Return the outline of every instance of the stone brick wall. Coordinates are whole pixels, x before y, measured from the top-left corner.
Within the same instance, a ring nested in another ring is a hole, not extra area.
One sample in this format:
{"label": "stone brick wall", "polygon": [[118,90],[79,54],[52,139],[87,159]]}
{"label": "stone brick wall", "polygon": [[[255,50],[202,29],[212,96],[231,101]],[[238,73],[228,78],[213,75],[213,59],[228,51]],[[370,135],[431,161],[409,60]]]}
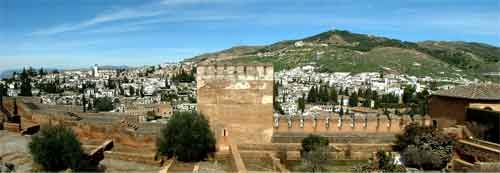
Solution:
{"label": "stone brick wall", "polygon": [[346,116],[342,118],[336,114],[327,118],[322,117],[317,119],[301,117],[292,117],[294,118],[285,117],[275,118],[276,124],[274,124],[274,133],[287,134],[285,133],[294,134],[307,133],[328,134],[340,134],[344,133],[348,134],[357,133],[364,133],[369,134],[378,133],[382,134],[387,133],[399,133],[403,131],[405,126],[413,122],[423,125],[431,125],[431,121],[429,116],[415,116],[413,119],[408,116],[397,117],[399,116],[392,116],[390,120],[385,116],[363,118],[359,117],[354,118]]}
{"label": "stone brick wall", "polygon": [[272,65],[264,64],[256,65],[199,65],[197,68],[197,96],[198,110],[207,117],[214,132],[217,138],[224,135],[224,130],[234,143],[267,143],[271,141],[273,116],[273,88],[274,82],[273,69]]}
{"label": "stone brick wall", "polygon": [[432,119],[436,123],[438,128],[445,128],[455,124],[463,124],[466,119],[466,108],[472,103],[496,103],[497,101],[478,100],[474,100],[465,98],[457,98],[441,96],[433,95],[429,97],[429,114]]}
{"label": "stone brick wall", "polygon": [[[21,129],[25,129],[35,124],[62,124],[72,128],[75,132],[78,138],[83,141],[89,140],[96,141],[104,141],[110,139],[112,139],[116,145],[122,145],[132,147],[151,149],[155,150],[156,135],[160,128],[158,124],[146,124],[150,129],[158,129],[152,132],[140,132],[121,127],[118,121],[106,122],[84,121],[78,121],[68,115],[64,115],[65,112],[50,111],[46,112],[42,110],[33,110],[27,105],[31,102],[24,103],[23,99],[18,99],[17,102],[19,115],[21,115]],[[87,113],[78,115],[82,116],[89,115],[93,113]],[[102,116],[106,116],[105,112]]]}

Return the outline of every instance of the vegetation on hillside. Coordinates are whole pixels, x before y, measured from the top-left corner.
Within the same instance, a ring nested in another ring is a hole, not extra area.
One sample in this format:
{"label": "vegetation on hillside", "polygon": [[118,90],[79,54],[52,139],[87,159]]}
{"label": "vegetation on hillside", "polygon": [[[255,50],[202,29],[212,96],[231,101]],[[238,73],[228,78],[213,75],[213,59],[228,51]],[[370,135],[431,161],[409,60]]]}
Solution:
{"label": "vegetation on hillside", "polygon": [[[339,30],[332,30],[310,37],[298,40],[281,41],[267,46],[257,47],[237,47],[222,51],[198,56],[186,61],[195,61],[214,62],[226,61],[240,63],[272,63],[277,71],[292,68],[306,64],[315,64],[320,67],[321,71],[330,72],[345,71],[357,73],[362,72],[387,71],[393,73],[407,74],[416,76],[449,77],[457,78],[461,77],[497,80],[493,77],[489,78],[482,76],[481,73],[498,72],[500,68],[500,48],[480,43],[456,42],[439,42],[429,41],[416,43],[387,38],[355,33]],[[302,46],[294,46],[296,41],[302,41],[309,44]]]}

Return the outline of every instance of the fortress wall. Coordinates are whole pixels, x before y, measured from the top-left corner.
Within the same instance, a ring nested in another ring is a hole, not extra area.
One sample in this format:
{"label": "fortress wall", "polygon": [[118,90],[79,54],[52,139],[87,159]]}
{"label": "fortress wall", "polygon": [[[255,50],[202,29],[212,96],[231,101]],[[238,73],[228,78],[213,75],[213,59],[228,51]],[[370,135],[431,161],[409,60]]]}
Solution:
{"label": "fortress wall", "polygon": [[[104,122],[77,121],[62,112],[45,112],[42,110],[33,110],[19,98],[17,101],[19,115],[21,115],[21,129],[23,129],[34,124],[54,124],[52,125],[62,124],[73,129],[78,138],[83,142],[87,140],[96,141],[104,141],[108,139],[113,139],[115,144],[131,147],[150,149],[155,149],[156,133],[146,133],[130,130],[123,127],[120,127],[119,122],[114,122],[116,121],[106,123]],[[12,111],[12,103],[9,103],[9,111]],[[149,128],[157,128],[152,125],[148,124]],[[85,118],[85,115],[79,115]]]}
{"label": "fortress wall", "polygon": [[[359,117],[355,118],[346,117],[342,118],[339,128],[339,116],[333,116],[328,119],[329,125],[328,129],[326,126],[327,118],[316,119],[316,126],[314,126],[314,120],[309,118],[303,118],[295,117],[290,119],[285,117],[280,117],[278,120],[278,125],[274,127],[274,133],[281,134],[321,134],[372,134],[376,133],[383,134],[394,134],[403,132],[405,126],[411,123],[416,123],[429,126],[430,118],[429,116],[422,117],[417,115],[413,120],[409,116],[397,117],[393,117],[389,119],[385,116],[381,116],[377,118],[373,117],[368,117],[367,119]],[[288,121],[291,121],[292,127],[288,126]],[[304,126],[300,126],[302,119]]]}
{"label": "fortress wall", "polygon": [[272,65],[262,64],[257,65],[199,65],[197,68],[197,96],[198,110],[207,117],[214,132],[217,138],[221,137],[225,129],[227,135],[231,137],[232,141],[236,143],[266,143],[270,142],[273,130],[272,126],[273,122],[273,96],[274,74]]}

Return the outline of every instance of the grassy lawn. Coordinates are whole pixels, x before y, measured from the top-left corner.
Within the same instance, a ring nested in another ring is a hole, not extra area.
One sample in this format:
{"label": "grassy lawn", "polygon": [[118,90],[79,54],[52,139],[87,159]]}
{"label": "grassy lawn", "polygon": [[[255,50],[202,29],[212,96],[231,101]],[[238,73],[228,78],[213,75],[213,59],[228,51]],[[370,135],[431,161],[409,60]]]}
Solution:
{"label": "grassy lawn", "polygon": [[[325,167],[326,168],[328,172],[350,172],[352,167],[359,164],[366,163],[369,161],[365,160],[330,160]],[[301,161],[299,160],[290,160],[286,161],[285,166],[291,171],[303,171],[301,170],[300,169]]]}

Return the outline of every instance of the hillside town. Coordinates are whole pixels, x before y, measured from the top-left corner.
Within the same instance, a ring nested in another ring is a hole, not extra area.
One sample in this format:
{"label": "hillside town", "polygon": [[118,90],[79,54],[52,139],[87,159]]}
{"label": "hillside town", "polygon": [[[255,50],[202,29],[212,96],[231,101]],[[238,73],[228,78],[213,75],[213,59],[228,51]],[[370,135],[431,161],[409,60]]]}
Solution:
{"label": "hillside town", "polygon": [[[126,69],[100,69],[97,64],[88,69],[56,71],[47,72],[42,69],[25,69],[20,73],[13,73],[10,79],[1,81],[2,86],[6,88],[7,95],[11,97],[21,96],[22,76],[27,75],[30,79],[31,94],[40,98],[40,103],[50,105],[71,105],[75,108],[85,109],[87,111],[99,111],[94,108],[99,98],[105,98],[112,101],[112,108],[106,111],[115,112],[132,112],[145,115],[149,111],[158,112],[153,109],[146,109],[146,107],[161,107],[168,110],[161,114],[165,117],[169,116],[175,111],[196,111],[196,82],[193,78],[195,74],[191,65],[179,63],[173,63]],[[380,95],[389,94],[397,98],[395,103],[401,103],[405,87],[412,87],[415,93],[425,91],[429,93],[436,90],[451,88],[456,85],[467,85],[474,82],[466,79],[455,80],[445,79],[436,79],[429,77],[420,78],[413,76],[393,74],[385,74],[381,72],[374,72],[354,73],[346,72],[320,73],[314,65],[305,65],[293,69],[280,71],[275,74],[275,80],[278,85],[276,99],[282,110],[276,112],[288,115],[310,114],[310,109],[317,109],[318,107],[324,111],[339,112],[341,106],[349,107],[349,97],[352,93],[369,90]],[[306,100],[313,86],[319,90],[321,86],[328,87],[326,94],[330,96],[329,92],[335,90],[337,98],[332,101],[328,99],[323,102],[308,102],[307,106],[308,110],[299,110],[299,100]],[[365,107],[374,108],[377,104],[374,99],[370,99]]]}
{"label": "hillside town", "polygon": [[[454,136],[461,147],[477,147],[472,150],[484,150],[485,156],[494,155],[498,144],[486,142],[498,142],[499,136],[494,132],[499,126],[492,121],[482,121],[479,115],[492,119],[500,101],[500,88],[498,84],[476,82],[465,79],[453,80],[411,76],[380,71],[359,73],[343,72],[321,73],[313,63],[294,68],[275,72],[271,64],[197,64],[174,63],[132,68],[116,68],[93,66],[88,69],[46,71],[42,69],[27,68],[0,82],[3,129],[27,135],[35,134],[48,123],[58,122],[72,127],[85,147],[87,157],[97,165],[104,164],[110,170],[122,170],[116,164],[125,158],[150,169],[165,169],[176,170],[179,165],[171,159],[157,159],[157,150],[161,150],[162,139],[156,137],[162,126],[170,127],[180,114],[198,113],[208,118],[199,122],[208,122],[216,140],[217,156],[200,168],[204,170],[213,168],[220,171],[251,170],[286,172],[286,167],[278,162],[269,167],[263,168],[253,167],[248,158],[275,159],[293,162],[308,157],[298,155],[296,149],[287,147],[284,158],[278,154],[284,149],[272,148],[278,155],[258,156],[247,153],[264,152],[254,146],[301,144],[310,134],[319,135],[339,147],[340,152],[331,152],[329,157],[351,160],[353,169],[363,169],[366,160],[374,159],[370,153],[384,154],[379,149],[396,151],[396,156],[389,155],[396,163],[393,168],[375,168],[391,170],[412,169],[402,168],[402,164],[416,166],[406,158],[415,153],[396,148],[387,148],[386,144],[391,143],[408,128],[438,127],[448,134]],[[497,163],[462,148],[454,148],[458,153],[453,161],[450,155],[440,155],[445,162],[437,162],[424,168],[432,170],[447,164],[452,170],[486,170],[497,169],[484,166]],[[216,163],[229,156],[240,167],[230,168],[231,164],[220,167]],[[18,164],[18,170],[33,170],[32,166]],[[358,147],[362,152],[352,152],[350,147]],[[436,140],[444,142],[452,139],[436,137]],[[441,152],[450,152],[453,148],[444,148]],[[297,165],[287,169],[302,170]],[[240,156],[233,153],[241,147]],[[479,157],[475,160],[469,160],[470,156]],[[142,149],[134,150],[129,147],[138,147]],[[181,132],[192,132],[188,128]],[[21,140],[13,135],[12,139]],[[452,110],[454,116],[448,116]]]}
{"label": "hillside town", "polygon": [[270,0],[228,0],[66,1],[3,0],[0,6],[0,173],[49,172],[107,172],[208,173],[231,172],[301,173],[305,172],[400,173],[435,172],[500,172],[500,78],[499,1],[462,1],[450,0],[428,1],[372,1],[318,0],[296,1]]}

